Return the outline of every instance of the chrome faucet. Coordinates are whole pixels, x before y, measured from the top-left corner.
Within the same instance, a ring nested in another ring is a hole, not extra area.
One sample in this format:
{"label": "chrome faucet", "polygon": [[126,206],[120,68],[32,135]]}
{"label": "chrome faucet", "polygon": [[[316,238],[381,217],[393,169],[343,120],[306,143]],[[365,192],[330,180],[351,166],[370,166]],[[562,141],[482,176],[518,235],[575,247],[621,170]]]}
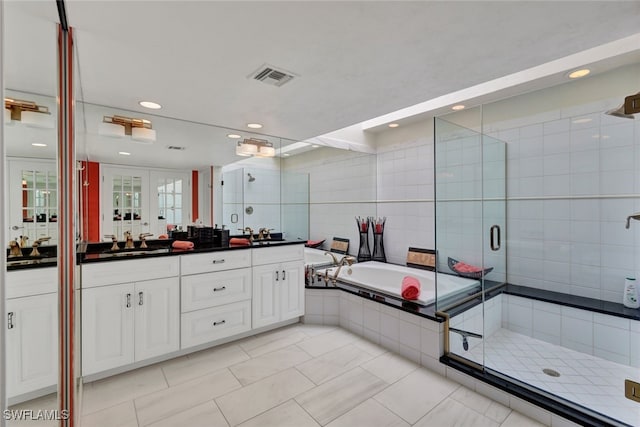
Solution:
{"label": "chrome faucet", "polygon": [[347,255],[346,255],[341,258],[337,265],[338,267],[335,272],[331,279],[334,286],[336,286],[337,280],[340,273],[342,267],[346,264],[349,266],[353,265],[354,260],[353,258]]}

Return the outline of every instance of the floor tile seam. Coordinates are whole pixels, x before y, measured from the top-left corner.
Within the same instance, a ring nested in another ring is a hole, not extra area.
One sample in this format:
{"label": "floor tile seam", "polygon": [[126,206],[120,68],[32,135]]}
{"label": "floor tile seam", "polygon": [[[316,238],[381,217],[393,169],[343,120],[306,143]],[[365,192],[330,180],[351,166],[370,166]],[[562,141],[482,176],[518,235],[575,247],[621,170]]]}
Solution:
{"label": "floor tile seam", "polygon": [[[305,378],[309,380],[315,386],[311,389],[307,390],[308,391],[318,387],[324,383],[317,383],[314,381],[300,370],[297,366],[293,366],[292,368],[294,369],[299,373]],[[292,398],[294,399],[307,391],[300,393],[297,395]],[[333,379],[337,378],[338,377],[334,377]],[[301,403],[300,406],[302,406]]]}
{"label": "floor tile seam", "polygon": [[212,371],[207,371],[203,373],[200,373],[200,375],[193,378],[191,378],[177,382],[174,384],[169,383],[169,388],[179,386],[191,381],[196,381],[194,380],[200,379],[205,376],[212,375],[218,373],[223,370],[229,370],[229,366],[225,366]]}
{"label": "floor tile seam", "polygon": [[[384,407],[399,417],[406,422],[411,425],[415,424],[405,418],[400,414],[395,411],[377,398],[380,394],[384,392],[386,388],[390,387],[392,385],[389,385],[371,397],[373,398]],[[416,421],[417,424],[420,420],[427,415],[448,398],[452,396],[452,394],[456,392],[462,385],[458,384],[458,386],[454,388],[451,392],[446,395],[428,411]]]}
{"label": "floor tile seam", "polygon": [[336,351],[341,349],[353,343],[347,343],[345,344],[340,346],[326,351],[316,356],[310,355],[314,358],[317,358],[325,355],[332,351]]}
{"label": "floor tile seam", "polygon": [[[131,400],[135,402],[135,399],[149,395],[155,393],[165,390],[167,390],[171,387],[169,386],[166,387],[158,390],[156,390],[146,393],[132,397],[131,398],[103,408],[96,410],[86,414],[82,413],[84,408],[81,409],[81,416],[86,416],[91,415],[104,410],[109,409],[127,402],[129,400]],[[129,374],[124,372],[124,375]]]}
{"label": "floor tile seam", "polygon": [[[304,341],[305,340],[301,340],[291,343],[290,343],[282,347],[276,348],[266,352],[258,354],[254,356],[248,353],[247,354],[249,357],[248,361],[249,360],[250,360],[278,351],[280,351],[291,346],[296,345],[299,343]],[[256,347],[259,348],[261,347]]]}

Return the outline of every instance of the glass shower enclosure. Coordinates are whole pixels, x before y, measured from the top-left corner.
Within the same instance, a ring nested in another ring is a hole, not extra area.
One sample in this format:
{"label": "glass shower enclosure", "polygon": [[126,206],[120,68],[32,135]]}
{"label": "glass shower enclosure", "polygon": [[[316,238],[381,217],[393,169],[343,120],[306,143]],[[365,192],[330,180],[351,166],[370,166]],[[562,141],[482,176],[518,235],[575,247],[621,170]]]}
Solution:
{"label": "glass shower enclosure", "polygon": [[492,298],[506,281],[506,190],[505,185],[506,169],[506,148],[504,142],[436,117],[434,125],[435,149],[435,204],[437,265],[436,308],[439,313],[449,319],[445,333],[445,353],[451,358],[479,369],[485,366],[485,338],[499,329],[501,320],[493,310],[484,310],[498,303]]}

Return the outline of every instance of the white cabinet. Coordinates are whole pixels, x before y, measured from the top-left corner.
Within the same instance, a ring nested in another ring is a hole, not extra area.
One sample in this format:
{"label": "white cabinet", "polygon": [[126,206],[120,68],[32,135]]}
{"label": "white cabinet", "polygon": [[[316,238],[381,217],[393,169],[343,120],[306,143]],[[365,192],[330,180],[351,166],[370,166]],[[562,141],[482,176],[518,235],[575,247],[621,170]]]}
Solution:
{"label": "white cabinet", "polygon": [[252,314],[252,325],[254,329],[282,321],[298,317],[304,314],[304,269],[303,260],[273,264],[258,266],[253,268],[253,291]]}
{"label": "white cabinet", "polygon": [[88,375],[179,350],[179,324],[180,320],[179,297],[179,279],[175,277],[132,283],[113,285],[84,289],[82,297],[82,327],[83,375]]}
{"label": "white cabinet", "polygon": [[56,293],[16,298],[7,300],[6,307],[8,317],[6,338],[7,350],[7,394],[9,398],[57,384],[58,368],[58,302]]}
{"label": "white cabinet", "polygon": [[181,256],[181,302],[182,308],[181,331],[181,349],[203,344],[251,330],[251,285],[252,281],[251,266],[251,250],[243,249],[199,254]]}

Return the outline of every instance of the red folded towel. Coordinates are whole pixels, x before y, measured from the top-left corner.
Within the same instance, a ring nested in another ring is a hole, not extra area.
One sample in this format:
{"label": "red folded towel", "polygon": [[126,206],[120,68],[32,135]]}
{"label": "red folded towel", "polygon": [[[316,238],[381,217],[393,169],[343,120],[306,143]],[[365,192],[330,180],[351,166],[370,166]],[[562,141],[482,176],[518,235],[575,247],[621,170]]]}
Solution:
{"label": "red folded towel", "polygon": [[232,245],[244,246],[248,246],[251,244],[250,243],[249,239],[243,238],[232,238],[229,240],[229,244]]}
{"label": "red folded towel", "polygon": [[457,262],[453,267],[454,271],[465,273],[476,273],[482,271],[482,268],[474,266],[461,262]]}
{"label": "red folded towel", "polygon": [[417,278],[410,276],[405,276],[402,281],[401,294],[404,299],[411,300],[417,300],[420,293],[420,288],[421,286],[419,281]]}
{"label": "red folded towel", "polygon": [[158,239],[168,239],[168,235],[166,234],[160,234],[158,237]]}
{"label": "red folded towel", "polygon": [[172,248],[179,250],[190,250],[194,248],[194,243],[189,241],[174,241],[172,244]]}

